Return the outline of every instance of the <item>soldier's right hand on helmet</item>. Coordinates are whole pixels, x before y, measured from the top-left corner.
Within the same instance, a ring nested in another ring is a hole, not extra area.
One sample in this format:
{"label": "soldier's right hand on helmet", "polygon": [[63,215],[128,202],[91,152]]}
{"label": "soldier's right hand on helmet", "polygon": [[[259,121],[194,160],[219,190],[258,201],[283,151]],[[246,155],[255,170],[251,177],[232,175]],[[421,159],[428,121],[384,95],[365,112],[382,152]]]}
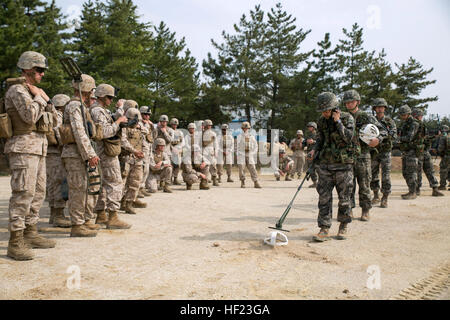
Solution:
{"label": "soldier's right hand on helmet", "polygon": [[116,108],[121,108],[126,100],[124,99],[119,99],[116,104]]}
{"label": "soldier's right hand on helmet", "polygon": [[144,155],[142,151],[135,151],[134,154],[138,159],[139,157],[139,159],[144,157]]}
{"label": "soldier's right hand on helmet", "polygon": [[96,167],[98,165],[100,158],[97,156],[90,158],[88,161],[90,167]]}

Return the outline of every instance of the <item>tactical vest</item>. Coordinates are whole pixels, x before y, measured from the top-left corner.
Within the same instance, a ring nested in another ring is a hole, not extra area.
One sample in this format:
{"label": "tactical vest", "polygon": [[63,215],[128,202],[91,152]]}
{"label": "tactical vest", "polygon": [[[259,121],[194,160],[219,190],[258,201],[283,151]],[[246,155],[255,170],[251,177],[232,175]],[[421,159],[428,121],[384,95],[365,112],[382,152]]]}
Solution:
{"label": "tactical vest", "polygon": [[140,151],[142,151],[143,143],[143,138],[141,132],[141,130],[136,128],[127,128],[127,138],[129,142],[135,150]]}
{"label": "tactical vest", "polygon": [[[317,140],[317,135],[314,131],[314,133],[312,133],[308,131],[305,135],[305,140],[312,139],[315,141]],[[306,143],[307,148],[307,152],[311,151],[313,149],[314,145],[314,144],[309,145]]]}
{"label": "tactical vest", "polygon": [[[211,145],[214,141],[214,136],[209,133],[211,132],[205,131],[203,134],[202,145],[203,147],[207,147]],[[206,137],[210,138],[212,140],[205,140],[205,135],[206,133]]]}
{"label": "tactical vest", "polygon": [[8,115],[11,121],[13,132],[13,136],[16,136],[26,134],[30,134],[31,132],[35,132],[37,131],[36,124],[32,123],[32,124],[27,123],[22,120],[16,108],[11,108],[7,110]]}
{"label": "tactical vest", "polygon": [[[349,143],[345,142],[338,130],[336,124],[332,118],[328,119],[321,117],[319,120],[319,130],[323,133],[324,139],[323,146],[320,155],[320,163],[325,164],[353,164],[357,155],[357,146],[353,141]],[[341,120],[345,128],[348,120],[349,114],[343,113],[341,115]]]}
{"label": "tactical vest", "polygon": [[154,160],[156,164],[163,161],[164,159],[164,155],[162,151],[161,153],[157,154],[159,153],[154,153]]}
{"label": "tactical vest", "polygon": [[450,156],[450,137],[448,134],[446,137],[445,135],[446,143],[446,147],[445,154],[446,156]]}
{"label": "tactical vest", "polygon": [[354,142],[358,147],[358,153],[360,154],[364,154],[368,152],[369,152],[370,148],[366,143],[361,143],[361,139],[360,141],[359,136],[360,131],[364,125],[370,123],[367,113],[361,110],[359,110],[354,114],[350,114],[354,117],[355,123],[355,129]]}
{"label": "tactical vest", "polygon": [[[393,146],[393,140],[392,136],[391,136],[388,131],[388,135],[376,148],[379,153],[386,153],[391,151]],[[382,120],[377,120],[382,123],[388,130],[392,129],[390,125],[393,120],[388,117],[385,116]]]}
{"label": "tactical vest", "polygon": [[[164,134],[160,129],[160,127],[157,127],[157,138],[161,138],[165,140],[167,146],[170,142],[166,138]],[[167,126],[166,129],[167,131]]]}
{"label": "tactical vest", "polygon": [[297,138],[294,141],[293,148],[294,146],[294,151],[298,151],[302,149],[302,140]]}
{"label": "tactical vest", "polygon": [[425,148],[424,143],[424,133],[425,132],[421,133],[421,124],[415,119],[411,116],[402,124],[400,132],[401,132],[401,136],[405,136],[410,130],[414,123],[418,123],[419,124],[419,128],[417,133],[416,134],[413,138],[411,142],[401,142],[400,146],[400,150],[404,152],[411,151],[409,150],[413,150],[415,151],[417,156],[423,154]]}

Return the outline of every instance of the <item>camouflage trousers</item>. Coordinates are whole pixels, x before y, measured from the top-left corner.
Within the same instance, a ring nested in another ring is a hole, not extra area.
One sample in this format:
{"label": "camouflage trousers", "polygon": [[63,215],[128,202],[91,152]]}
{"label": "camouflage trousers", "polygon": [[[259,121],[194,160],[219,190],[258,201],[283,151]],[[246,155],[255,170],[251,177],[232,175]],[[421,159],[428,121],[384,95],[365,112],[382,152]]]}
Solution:
{"label": "camouflage trousers", "polygon": [[172,167],[166,167],[156,171],[150,170],[149,177],[148,176],[149,190],[152,192],[156,192],[158,188],[158,182],[162,181],[166,183],[166,184],[170,184],[170,180],[172,176]]}
{"label": "camouflage trousers", "polygon": [[317,186],[317,191],[319,194],[319,200],[318,205],[319,211],[318,220],[318,226],[321,228],[330,228],[332,224],[332,212],[333,190],[335,187],[338,194],[338,213],[337,218],[338,222],[349,223],[352,221],[350,214],[351,206],[351,198],[350,200],[353,184],[353,174],[352,165],[343,166],[341,170],[329,170],[326,165],[322,165],[318,168],[319,178]]}
{"label": "camouflage trousers", "polygon": [[172,168],[172,178],[174,178],[178,179],[178,177],[180,170],[182,155],[181,157],[182,153],[180,151],[172,150],[171,162]]}
{"label": "camouflage trousers", "polygon": [[97,201],[95,208],[95,211],[102,211],[107,210],[113,212],[118,211],[120,207],[120,202],[122,197],[123,189],[123,183],[121,174],[120,165],[118,157],[112,157],[102,154],[100,157],[100,163],[102,171],[102,189]]}
{"label": "camouflage trousers", "polygon": [[[136,201],[140,187],[143,179],[143,175],[144,167],[142,162],[138,162],[138,164],[125,162],[123,165],[122,175],[123,185],[123,193],[122,199],[125,201]],[[149,176],[150,179],[150,173]]]}
{"label": "camouflage trousers", "polygon": [[448,180],[450,183],[450,172],[449,168],[450,164],[450,156],[445,156],[441,158],[440,167],[440,186],[446,186]]}
{"label": "camouflage trousers", "polygon": [[239,173],[239,177],[241,181],[245,181],[246,177],[245,176],[245,169],[246,167],[249,172],[251,177],[251,181],[256,182],[258,178],[257,176],[257,172],[255,164],[251,164],[249,163],[249,159],[247,156],[245,160],[246,161],[245,165],[243,164],[238,164]]}
{"label": "camouflage trousers", "polygon": [[422,169],[425,174],[429,182],[430,188],[434,188],[439,186],[439,183],[437,179],[434,175],[434,168],[433,166],[431,154],[427,151],[425,151],[423,155],[419,157],[418,158],[417,186],[419,190],[422,186]]}
{"label": "camouflage trousers", "polygon": [[67,175],[67,179],[69,190],[69,194],[68,207],[72,225],[83,225],[86,221],[96,218],[93,211],[96,201],[96,196],[88,195],[87,190],[88,184],[88,180],[86,168],[86,163],[80,158],[63,158],[63,162]]}
{"label": "camouflage trousers", "polygon": [[418,183],[418,158],[414,149],[403,153],[402,154],[402,174],[407,184],[410,193],[415,193],[417,189]]}
{"label": "camouflage trousers", "polygon": [[[315,164],[311,174],[311,181],[312,179],[313,183],[317,183],[318,178],[317,171],[318,173],[318,169],[316,165]],[[310,160],[306,159],[304,169],[305,173],[306,172],[312,164],[312,160]]]}
{"label": "camouflage trousers", "polygon": [[230,177],[232,173],[232,165],[230,164],[217,164],[217,173],[219,177],[223,175],[224,169],[226,170],[226,173],[228,177]]}
{"label": "camouflage trousers", "polygon": [[303,153],[303,156],[294,156],[294,163],[292,171],[290,173],[292,177],[297,173],[298,177],[300,177],[303,171],[303,169],[305,165],[305,157]]}
{"label": "camouflage trousers", "polygon": [[42,156],[30,154],[12,153],[8,153],[9,165],[11,172],[11,189],[12,193],[9,202],[9,231],[17,231],[25,229],[26,226],[35,225],[39,222],[39,211],[44,201],[46,188],[46,158]]}
{"label": "camouflage trousers", "polygon": [[371,162],[371,169],[372,179],[370,185],[371,190],[376,191],[380,190],[380,168],[381,170],[381,193],[388,195],[391,193],[391,177],[390,179],[391,171],[391,152],[382,152],[384,153],[379,153],[372,157]]}
{"label": "camouflage trousers", "polygon": [[[289,165],[287,171],[285,167],[280,170],[287,176],[294,175],[295,171],[294,168],[295,170],[294,164],[290,164],[292,165]],[[279,171],[276,171],[274,174],[274,175],[276,178],[280,178],[281,175]]]}
{"label": "camouflage trousers", "polygon": [[145,155],[144,160],[145,158],[143,165],[143,176],[140,188],[147,188],[147,181],[149,174],[150,170],[149,155]]}
{"label": "camouflage trousers", "polygon": [[353,188],[351,196],[352,209],[356,207],[356,182],[358,183],[359,205],[363,210],[368,210],[372,208],[371,200],[371,196],[370,185],[372,176],[371,165],[371,158],[358,158],[354,165],[353,174]]}
{"label": "camouflage trousers", "polygon": [[49,207],[58,208],[65,208],[66,202],[63,198],[61,189],[63,182],[67,175],[61,158],[61,154],[53,153],[48,153],[46,161],[46,174],[47,182],[46,184],[47,200],[49,204]]}
{"label": "camouflage trousers", "polygon": [[[192,185],[199,182],[201,179],[196,174],[192,173],[188,173],[183,171],[182,174],[183,180],[186,184],[191,185]],[[207,165],[202,169],[200,169],[200,166],[194,165],[193,168],[194,170],[203,174],[206,176],[209,171],[209,165]]]}

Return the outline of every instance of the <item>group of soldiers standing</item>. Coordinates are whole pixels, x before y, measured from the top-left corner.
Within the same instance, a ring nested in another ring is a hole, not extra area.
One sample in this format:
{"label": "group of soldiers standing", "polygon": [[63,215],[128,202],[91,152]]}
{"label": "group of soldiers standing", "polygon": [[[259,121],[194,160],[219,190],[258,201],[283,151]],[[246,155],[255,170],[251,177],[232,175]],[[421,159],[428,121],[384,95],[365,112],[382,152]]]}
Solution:
{"label": "group of soldiers standing", "polygon": [[[5,96],[4,108],[11,122],[11,133],[6,142],[4,151],[8,156],[11,172],[11,196],[9,206],[9,226],[10,236],[7,255],[15,260],[31,260],[34,256],[31,248],[53,248],[57,243],[40,235],[38,231],[39,211],[45,198],[49,201],[50,213],[49,223],[55,226],[71,228],[70,237],[95,237],[103,224],[107,229],[129,229],[131,225],[120,219],[118,211],[136,215],[136,208],[144,208],[148,205],[140,199],[159,191],[172,193],[171,185],[180,185],[180,173],[188,191],[198,182],[200,190],[210,190],[210,183],[217,188],[222,182],[222,175],[227,175],[227,182],[233,182],[231,169],[236,154],[241,188],[245,188],[247,169],[255,188],[260,188],[256,167],[258,148],[257,140],[250,132],[250,122],[242,123],[242,132],[235,141],[227,124],[221,126],[222,135],[215,134],[211,119],[189,124],[186,136],[178,127],[179,120],[162,115],[155,126],[151,121],[151,107],[141,106],[134,100],[119,100],[111,113],[112,104],[116,96],[116,89],[108,84],[97,85],[91,76],[83,74],[79,81],[72,81],[73,96],[58,94],[51,99],[38,86],[48,67],[46,57],[36,52],[29,51],[22,54],[17,65],[22,71],[22,80],[9,86]],[[442,196],[438,189],[445,189],[450,155],[448,135],[439,142],[439,152],[443,157],[441,170],[446,176],[440,187],[434,175],[421,113],[406,106],[400,107],[401,127],[397,130],[394,121],[385,115],[387,104],[383,98],[376,99],[372,105],[377,117],[359,110],[360,96],[354,89],[344,93],[344,103],[348,112],[341,112],[337,98],[333,93],[325,92],[318,96],[318,112],[322,113],[317,123],[308,122],[305,136],[300,129],[290,146],[294,153],[292,160],[282,148],[279,154],[279,169],[274,173],[278,181],[282,175],[289,181],[296,175],[299,179],[305,169],[311,167],[312,188],[316,188],[319,195],[319,234],[313,238],[318,241],[327,240],[331,225],[332,203],[332,191],[335,186],[339,196],[338,220],[340,224],[338,238],[345,239],[347,224],[352,221],[355,204],[356,182],[359,187],[359,204],[362,209],[361,220],[368,221],[371,205],[381,201],[381,207],[387,208],[388,197],[391,192],[390,173],[392,148],[397,142],[402,153],[403,175],[410,191],[402,199],[413,199],[420,194],[422,167],[433,189],[433,196]],[[379,134],[365,144],[359,139],[360,133],[367,124],[377,126]],[[69,219],[63,212],[67,208]],[[375,193],[371,199],[370,189]],[[379,174],[381,167],[381,189]]]}

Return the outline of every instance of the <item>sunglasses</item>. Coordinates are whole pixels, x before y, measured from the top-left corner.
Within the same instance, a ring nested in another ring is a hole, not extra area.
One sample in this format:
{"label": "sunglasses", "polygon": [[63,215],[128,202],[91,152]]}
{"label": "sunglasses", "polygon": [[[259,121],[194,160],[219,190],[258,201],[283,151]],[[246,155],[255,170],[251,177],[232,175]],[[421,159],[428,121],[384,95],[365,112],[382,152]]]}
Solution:
{"label": "sunglasses", "polygon": [[107,95],[106,97],[111,100],[114,100],[115,97]]}
{"label": "sunglasses", "polygon": [[46,68],[36,67],[34,68],[35,72],[40,74],[45,72],[47,70],[45,69]]}

